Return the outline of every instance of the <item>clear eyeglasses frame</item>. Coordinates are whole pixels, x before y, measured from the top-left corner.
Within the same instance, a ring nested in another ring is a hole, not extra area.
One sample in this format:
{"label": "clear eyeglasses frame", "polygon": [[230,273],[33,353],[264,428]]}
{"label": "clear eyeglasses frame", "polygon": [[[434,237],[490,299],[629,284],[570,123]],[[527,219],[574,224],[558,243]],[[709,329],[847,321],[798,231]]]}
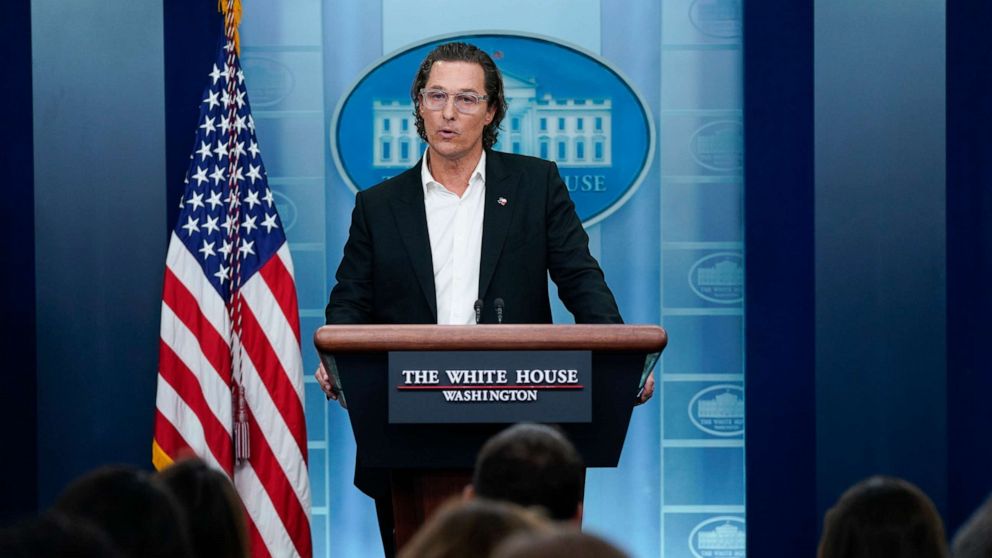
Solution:
{"label": "clear eyeglasses frame", "polygon": [[448,103],[449,97],[454,97],[454,105],[457,111],[464,114],[472,114],[477,112],[482,106],[483,101],[487,101],[489,96],[468,92],[461,92],[452,94],[440,89],[429,89],[425,88],[420,90],[420,96],[425,107],[429,110],[435,111],[442,110]]}

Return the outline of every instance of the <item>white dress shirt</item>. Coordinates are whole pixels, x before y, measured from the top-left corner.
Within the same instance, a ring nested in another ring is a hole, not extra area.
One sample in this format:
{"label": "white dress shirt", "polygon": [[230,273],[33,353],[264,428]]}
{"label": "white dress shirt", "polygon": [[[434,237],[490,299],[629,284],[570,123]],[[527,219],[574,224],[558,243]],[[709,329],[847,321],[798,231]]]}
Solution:
{"label": "white dress shirt", "polygon": [[472,174],[467,188],[460,198],[434,179],[428,167],[426,151],[423,159],[421,173],[434,274],[438,324],[475,324],[474,304],[478,297],[485,195],[485,169],[486,155],[484,150],[478,164]]}

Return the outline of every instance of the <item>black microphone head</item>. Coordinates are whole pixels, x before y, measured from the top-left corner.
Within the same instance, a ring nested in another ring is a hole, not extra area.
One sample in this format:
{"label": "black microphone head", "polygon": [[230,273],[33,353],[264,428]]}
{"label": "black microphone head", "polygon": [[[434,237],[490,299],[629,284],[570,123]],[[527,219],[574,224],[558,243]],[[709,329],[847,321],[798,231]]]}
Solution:
{"label": "black microphone head", "polygon": [[500,309],[504,307],[504,300],[501,298],[497,298],[494,300],[494,304],[496,308]]}

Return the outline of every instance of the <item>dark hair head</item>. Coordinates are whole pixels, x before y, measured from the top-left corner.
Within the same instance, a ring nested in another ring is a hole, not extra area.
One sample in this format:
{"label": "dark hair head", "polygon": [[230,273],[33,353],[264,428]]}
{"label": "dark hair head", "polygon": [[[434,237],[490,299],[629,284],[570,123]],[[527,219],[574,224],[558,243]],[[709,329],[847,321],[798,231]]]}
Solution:
{"label": "dark hair head", "polygon": [[931,500],[915,485],[898,478],[875,476],[858,483],[845,492],[834,507],[827,512],[819,548],[818,558],[947,558],[947,552],[942,522]]}
{"label": "dark hair head", "polygon": [[493,119],[484,129],[482,140],[485,148],[490,148],[496,143],[500,124],[505,115],[507,108],[505,100],[501,73],[489,55],[474,45],[460,42],[452,42],[439,45],[427,55],[421,64],[416,75],[410,92],[414,107],[415,122],[418,133],[424,141],[428,141],[423,119],[420,113],[420,90],[426,86],[434,63],[440,61],[456,61],[480,64],[484,73],[484,83],[488,106],[495,108]]}
{"label": "dark hair head", "polygon": [[486,558],[498,544],[510,536],[519,533],[548,530],[552,528],[547,519],[537,514],[510,503],[475,499],[471,500],[451,500],[439,509],[415,535],[399,554],[399,558],[460,558],[468,556]]}
{"label": "dark hair head", "polygon": [[990,496],[980,508],[976,510],[964,525],[958,531],[954,537],[952,545],[952,557],[957,558],[992,558],[992,496]]}
{"label": "dark hair head", "polygon": [[57,513],[48,513],[41,516],[11,527],[0,529],[0,556],[7,558],[124,558],[111,541],[108,535],[87,521],[72,521]]}
{"label": "dark hair head", "polygon": [[190,537],[195,557],[203,558],[247,558],[249,550],[243,505],[229,478],[223,473],[210,467],[198,458],[189,458],[178,461],[160,472],[160,479],[171,491],[190,519]]}
{"label": "dark hair head", "polygon": [[134,558],[181,557],[190,556],[186,519],[170,492],[148,472],[128,467],[104,467],[84,475],[69,485],[56,502],[54,509],[72,519],[87,520],[104,531],[124,554]]}
{"label": "dark hair head", "polygon": [[570,529],[566,529],[548,533],[528,533],[515,535],[499,546],[492,554],[492,558],[628,558],[628,555],[608,542],[594,535]]}
{"label": "dark hair head", "polygon": [[522,423],[508,428],[487,441],[478,455],[473,480],[474,491],[481,497],[512,502],[524,506],[542,506],[553,519],[564,520],[575,518],[582,498],[585,471],[583,461],[574,447],[562,433],[548,426],[528,423]]}

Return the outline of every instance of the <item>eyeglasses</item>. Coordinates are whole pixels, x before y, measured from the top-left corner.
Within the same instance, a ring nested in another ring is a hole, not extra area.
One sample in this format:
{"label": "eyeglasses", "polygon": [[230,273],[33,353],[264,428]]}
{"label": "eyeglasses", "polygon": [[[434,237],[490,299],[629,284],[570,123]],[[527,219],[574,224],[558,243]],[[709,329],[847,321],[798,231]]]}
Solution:
{"label": "eyeglasses", "polygon": [[454,105],[458,112],[465,114],[472,114],[478,111],[481,106],[483,101],[487,101],[488,96],[475,94],[470,92],[463,92],[452,94],[440,89],[420,89],[420,95],[426,108],[433,111],[441,110],[446,106],[450,97],[454,96]]}

